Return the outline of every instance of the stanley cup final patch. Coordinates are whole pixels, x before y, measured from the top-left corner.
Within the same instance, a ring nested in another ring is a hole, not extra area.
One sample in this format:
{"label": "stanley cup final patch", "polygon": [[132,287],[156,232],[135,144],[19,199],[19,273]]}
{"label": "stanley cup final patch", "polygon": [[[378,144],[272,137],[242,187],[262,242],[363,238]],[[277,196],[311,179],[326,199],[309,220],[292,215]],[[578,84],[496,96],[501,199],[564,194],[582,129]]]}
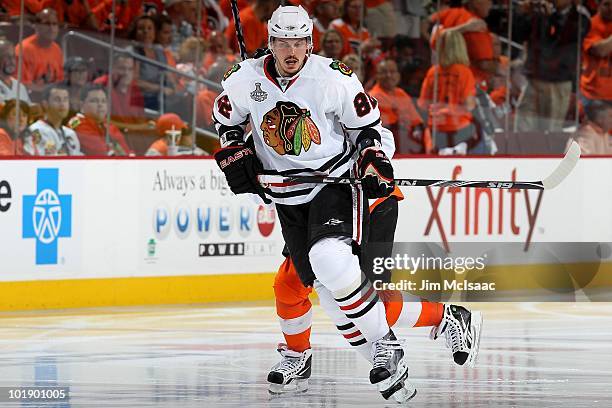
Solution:
{"label": "stanley cup final patch", "polygon": [[261,102],[265,100],[267,98],[268,94],[264,91],[261,88],[261,83],[255,83],[255,90],[253,90],[250,94],[251,98],[257,102]]}

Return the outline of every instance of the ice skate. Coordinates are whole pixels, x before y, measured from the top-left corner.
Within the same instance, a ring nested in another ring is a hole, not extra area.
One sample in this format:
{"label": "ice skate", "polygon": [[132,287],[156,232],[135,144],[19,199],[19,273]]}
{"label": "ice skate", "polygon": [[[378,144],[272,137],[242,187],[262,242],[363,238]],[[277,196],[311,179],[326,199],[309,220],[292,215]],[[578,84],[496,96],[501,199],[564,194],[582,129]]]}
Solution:
{"label": "ice skate", "polygon": [[407,358],[404,351],[404,342],[397,339],[391,330],[388,334],[381,339],[373,343],[372,348],[372,353],[373,367],[370,373],[370,382],[377,385],[379,391],[385,399],[389,399],[392,395],[399,402],[403,402],[407,401],[416,395],[416,389],[407,381],[408,375],[408,371]]}
{"label": "ice skate", "polygon": [[272,394],[295,393],[308,391],[308,380],[311,375],[312,351],[308,349],[301,353],[288,349],[286,345],[281,343],[278,347],[277,351],[281,354],[282,358],[280,362],[274,366],[268,375],[269,391]]}
{"label": "ice skate", "polygon": [[446,346],[452,350],[454,362],[459,365],[466,365],[470,367],[474,367],[478,356],[483,319],[481,312],[472,312],[464,307],[455,305],[445,305],[443,318],[439,326],[432,328],[430,336],[434,340],[444,334],[446,338]]}

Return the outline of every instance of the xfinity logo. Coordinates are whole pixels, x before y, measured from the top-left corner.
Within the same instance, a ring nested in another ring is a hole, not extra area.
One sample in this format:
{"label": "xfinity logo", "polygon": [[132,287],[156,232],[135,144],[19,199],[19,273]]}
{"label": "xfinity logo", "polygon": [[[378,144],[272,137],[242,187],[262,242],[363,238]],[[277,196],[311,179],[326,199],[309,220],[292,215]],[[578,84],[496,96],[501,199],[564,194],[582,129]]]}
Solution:
{"label": "xfinity logo", "polygon": [[[503,235],[509,233],[516,236],[521,234],[525,234],[525,251],[527,251],[531,242],[542,201],[544,190],[539,190],[535,199],[535,204],[528,190],[520,190],[511,188],[516,178],[516,168],[511,173],[512,182],[498,183],[501,188],[496,191],[486,188],[461,188],[457,186],[439,188],[436,193],[428,186],[426,190],[431,207],[431,212],[425,228],[424,235],[430,235],[435,227],[438,231],[445,249],[450,252],[448,237],[460,235],[470,236],[495,235]],[[462,171],[462,166],[455,166],[451,178],[455,181]],[[450,214],[443,210],[441,204],[445,199],[450,201]],[[527,225],[522,225],[519,217],[523,206]],[[486,214],[483,218],[481,213]]]}

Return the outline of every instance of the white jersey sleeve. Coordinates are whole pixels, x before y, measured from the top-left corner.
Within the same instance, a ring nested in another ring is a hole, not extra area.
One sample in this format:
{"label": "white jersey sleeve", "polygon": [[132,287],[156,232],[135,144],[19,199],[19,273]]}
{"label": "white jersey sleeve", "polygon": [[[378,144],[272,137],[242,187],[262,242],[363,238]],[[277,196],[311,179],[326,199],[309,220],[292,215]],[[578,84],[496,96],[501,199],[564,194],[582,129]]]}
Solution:
{"label": "white jersey sleeve", "polygon": [[225,73],[222,81],[223,91],[215,100],[213,106],[213,120],[220,138],[220,143],[223,148],[235,141],[244,141],[244,132],[249,120],[249,112],[248,101],[245,100],[245,92],[241,92],[240,86],[251,79],[246,71],[250,68],[247,62],[243,62],[234,66]]}

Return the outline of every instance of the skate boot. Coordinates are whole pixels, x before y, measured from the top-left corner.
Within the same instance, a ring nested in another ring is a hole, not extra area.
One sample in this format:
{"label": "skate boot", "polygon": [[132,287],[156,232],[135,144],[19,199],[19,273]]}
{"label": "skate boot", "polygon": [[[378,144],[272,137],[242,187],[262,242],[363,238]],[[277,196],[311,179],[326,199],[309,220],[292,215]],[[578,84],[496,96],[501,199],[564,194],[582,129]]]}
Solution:
{"label": "skate boot", "polygon": [[312,351],[308,349],[301,353],[294,351],[288,349],[286,344],[278,344],[277,351],[281,354],[282,358],[280,362],[274,366],[268,375],[269,391],[272,394],[279,394],[291,392],[305,392],[308,388],[308,380],[311,375]]}
{"label": "skate boot", "polygon": [[378,390],[386,400],[393,396],[399,402],[403,402],[407,401],[416,395],[416,389],[408,381],[408,371],[407,358],[404,351],[404,342],[397,339],[391,330],[388,334],[381,339],[373,343],[372,348],[372,353],[373,367],[370,373],[370,382],[377,385]]}
{"label": "skate boot", "polygon": [[461,306],[445,304],[443,318],[439,326],[433,327],[430,336],[434,340],[444,334],[446,338],[446,346],[452,350],[454,360],[456,364],[461,365],[467,364],[467,366],[474,368],[479,350],[480,338],[483,318],[481,312],[471,312],[467,309]]}

